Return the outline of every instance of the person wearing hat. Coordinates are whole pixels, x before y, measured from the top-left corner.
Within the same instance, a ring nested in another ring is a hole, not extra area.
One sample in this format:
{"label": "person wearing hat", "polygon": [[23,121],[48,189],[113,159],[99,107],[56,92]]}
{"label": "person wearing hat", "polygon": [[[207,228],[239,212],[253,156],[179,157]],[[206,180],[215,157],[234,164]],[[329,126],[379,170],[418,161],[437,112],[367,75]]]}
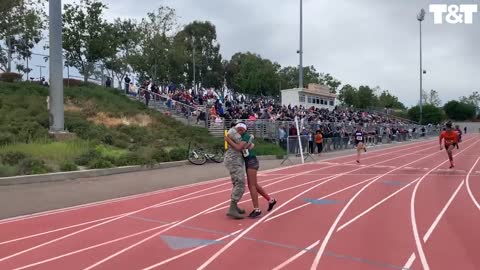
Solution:
{"label": "person wearing hat", "polygon": [[441,133],[439,137],[440,150],[443,150],[442,140],[444,141],[444,145],[448,155],[450,162],[450,169],[454,168],[453,156],[452,152],[456,145],[458,149],[458,133],[452,129],[452,124],[450,121],[446,123],[445,130],[441,132]]}
{"label": "person wearing hat", "polygon": [[245,164],[242,152],[247,142],[242,141],[242,135],[247,131],[247,126],[243,123],[238,123],[227,132],[224,139],[229,143],[224,157],[224,163],[230,174],[233,186],[232,190],[230,207],[226,215],[236,219],[243,219],[244,210],[239,208],[238,207],[238,203],[244,194],[245,188]]}

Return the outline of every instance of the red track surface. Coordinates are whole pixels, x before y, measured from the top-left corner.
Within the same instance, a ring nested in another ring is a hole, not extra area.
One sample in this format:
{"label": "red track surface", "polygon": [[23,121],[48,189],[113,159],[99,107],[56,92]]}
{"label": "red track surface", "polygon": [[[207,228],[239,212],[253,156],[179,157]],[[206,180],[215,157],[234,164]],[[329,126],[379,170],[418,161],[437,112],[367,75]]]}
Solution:
{"label": "red track surface", "polygon": [[[437,139],[362,154],[362,165],[355,164],[353,155],[320,162],[261,172],[259,181],[279,201],[271,213],[266,212],[266,201],[260,199],[265,214],[257,219],[231,220],[225,214],[231,190],[229,178],[136,196],[0,221],[0,269],[129,269],[333,269],[338,270],[349,269],[480,269],[480,233],[477,228],[480,223],[480,137],[469,135],[455,152],[456,168],[449,170],[445,151],[439,151]],[[221,241],[210,245],[200,245],[181,248],[167,242],[172,237],[181,237]],[[241,206],[250,212],[251,206],[249,194],[245,193]],[[324,204],[312,203],[312,199],[325,199]]]}

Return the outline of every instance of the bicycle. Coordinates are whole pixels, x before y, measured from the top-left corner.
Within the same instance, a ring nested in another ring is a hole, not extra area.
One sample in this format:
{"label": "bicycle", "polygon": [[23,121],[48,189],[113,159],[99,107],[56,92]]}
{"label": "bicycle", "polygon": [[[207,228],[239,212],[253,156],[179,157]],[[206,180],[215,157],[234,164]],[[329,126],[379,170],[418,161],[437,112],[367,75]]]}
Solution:
{"label": "bicycle", "polygon": [[201,147],[191,148],[191,142],[189,145],[188,158],[189,162],[195,165],[201,165],[205,164],[208,160],[210,160],[216,163],[222,163],[224,158],[223,155],[223,151],[219,150],[217,150],[215,154],[210,153],[206,151]]}

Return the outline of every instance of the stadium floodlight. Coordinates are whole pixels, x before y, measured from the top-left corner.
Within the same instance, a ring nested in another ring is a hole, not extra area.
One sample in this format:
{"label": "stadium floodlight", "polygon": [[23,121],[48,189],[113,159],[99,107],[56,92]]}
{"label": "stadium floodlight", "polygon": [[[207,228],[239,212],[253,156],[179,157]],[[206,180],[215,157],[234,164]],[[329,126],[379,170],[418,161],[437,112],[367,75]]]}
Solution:
{"label": "stadium floodlight", "polygon": [[303,0],[300,0],[300,47],[298,51],[297,52],[299,55],[299,88],[302,89],[303,87]]}
{"label": "stadium floodlight", "polygon": [[420,125],[422,125],[422,118],[423,111],[422,113],[423,108],[422,107],[423,89],[422,83],[423,85],[423,77],[422,58],[422,22],[425,18],[425,14],[426,14],[424,9],[421,9],[419,14],[417,16],[417,20],[419,21],[420,45],[420,92],[420,99],[419,103],[420,113]]}

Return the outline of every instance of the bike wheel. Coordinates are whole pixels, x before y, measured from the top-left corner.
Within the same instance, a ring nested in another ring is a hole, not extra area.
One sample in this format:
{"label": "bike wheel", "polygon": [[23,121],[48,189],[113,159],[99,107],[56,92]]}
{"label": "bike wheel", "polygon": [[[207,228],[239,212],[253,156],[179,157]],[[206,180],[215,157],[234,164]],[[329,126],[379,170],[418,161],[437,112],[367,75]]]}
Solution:
{"label": "bike wheel", "polygon": [[190,151],[188,157],[189,162],[195,165],[202,165],[206,163],[207,161],[207,159],[204,154],[196,151]]}
{"label": "bike wheel", "polygon": [[218,163],[222,163],[224,160],[224,156],[223,151],[217,151],[216,153],[211,155],[210,159],[215,162]]}

